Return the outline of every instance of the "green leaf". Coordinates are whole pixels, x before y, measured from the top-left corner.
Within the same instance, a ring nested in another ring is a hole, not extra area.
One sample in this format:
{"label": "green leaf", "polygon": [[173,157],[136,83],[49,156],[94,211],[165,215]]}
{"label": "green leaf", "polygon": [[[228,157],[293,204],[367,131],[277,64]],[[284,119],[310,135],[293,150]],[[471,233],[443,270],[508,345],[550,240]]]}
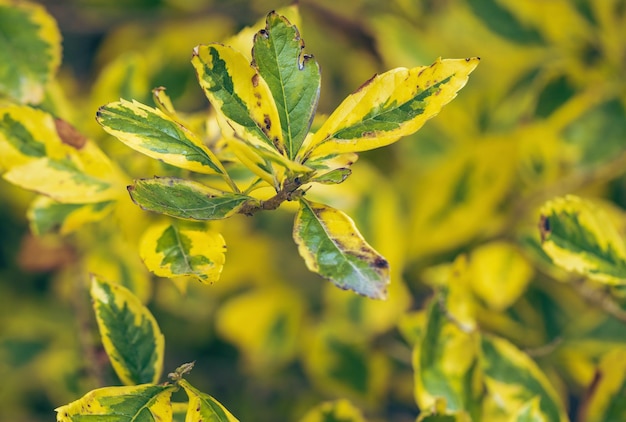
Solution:
{"label": "green leaf", "polygon": [[111,213],[117,201],[109,201],[87,204],[66,204],[58,202],[46,196],[39,196],[33,202],[29,208],[27,216],[30,222],[30,226],[33,233],[40,235],[51,232],[57,232],[62,235],[74,232],[85,224],[92,222],[99,221]]}
{"label": "green leaf", "polygon": [[160,110],[147,106],[136,101],[122,101],[107,104],[99,109],[96,118],[106,131],[130,147],[153,158],[161,160],[177,167],[207,174],[217,174],[226,175],[226,171],[215,155],[208,149],[196,135],[181,124]]}
{"label": "green leaf", "polygon": [[304,164],[307,160],[334,154],[365,151],[387,145],[415,132],[429,119],[437,115],[444,105],[451,101],[466,83],[470,73],[478,66],[479,58],[457,59],[438,60],[430,66],[423,66],[410,69],[398,68],[373,77],[345,99],[329,117],[317,132],[305,142],[298,156],[298,160]]}
{"label": "green leaf", "polygon": [[353,405],[346,399],[341,399],[339,400],[326,402],[322,403],[309,411],[299,422],[366,422],[360,410]]}
{"label": "green leaf", "polygon": [[519,415],[532,399],[539,397],[539,409],[545,420],[567,422],[568,418],[556,392],[545,375],[533,360],[506,340],[488,335],[483,335],[481,341],[481,364],[488,393],[497,397],[496,401],[506,413]]}
{"label": "green leaf", "polygon": [[53,17],[48,14],[43,7],[37,4],[28,2],[12,2],[0,1],[0,28],[2,28],[2,37],[0,37],[0,97],[6,96],[15,100],[20,103],[28,103],[37,104],[43,101],[45,86],[54,76],[61,61],[61,35]]}
{"label": "green leaf", "polygon": [[541,35],[534,28],[528,28],[519,21],[516,18],[510,11],[502,7],[500,2],[496,0],[468,0],[468,4],[475,15],[482,20],[489,29],[499,35],[511,41],[523,44],[538,44],[543,42]]}
{"label": "green leaf", "polygon": [[590,202],[572,195],[554,199],[548,202],[542,207],[539,228],[541,236],[543,249],[552,259],[554,263],[567,270],[577,272],[597,281],[610,284],[626,284],[626,247],[619,233],[602,210]]}
{"label": "green leaf", "polygon": [[603,356],[598,366],[595,379],[598,380],[591,387],[586,403],[581,407],[583,411],[579,420],[589,422],[605,422],[626,420],[626,402],[624,398],[626,395],[626,351],[622,348],[611,350]]}
{"label": "green leaf", "polygon": [[238,422],[238,419],[233,416],[222,404],[209,395],[199,391],[183,379],[179,383],[185,390],[189,398],[189,404],[186,418],[186,422]]}
{"label": "green leaf", "polygon": [[218,280],[224,264],[226,247],[223,237],[218,233],[212,232],[203,227],[192,226],[188,227],[167,223],[152,225],[143,235],[140,246],[140,255],[149,270],[161,277],[193,276],[205,283],[211,283]]}
{"label": "green leaf", "polygon": [[314,116],[319,97],[321,79],[319,67],[313,57],[303,54],[304,42],[300,37],[299,30],[285,18],[273,12],[267,16],[266,27],[254,36],[253,63],[261,76],[267,83],[274,99],[278,112],[287,155],[290,159],[294,159],[308,132]]}
{"label": "green leaf", "polygon": [[314,182],[324,184],[339,184],[345,181],[349,177],[351,173],[351,169],[347,168],[339,168],[316,176],[311,179],[311,182]]}
{"label": "green leaf", "polygon": [[302,199],[294,224],[293,237],[298,246],[299,251],[309,269],[329,280],[342,289],[348,289],[365,296],[376,299],[386,299],[386,287],[389,283],[389,265],[386,259],[373,249],[363,238],[358,231],[352,219],[342,212],[326,205],[312,202]]}
{"label": "green leaf", "polygon": [[76,163],[69,159],[52,159],[45,157],[30,161],[24,164],[12,168],[2,176],[8,181],[18,186],[50,197],[58,202],[77,204],[101,202],[116,199],[120,193],[114,189],[109,182],[100,179],[86,173],[78,167]]}
{"label": "green leaf", "polygon": [[155,178],[151,179],[138,179],[127,188],[133,201],[143,209],[179,218],[197,220],[212,220],[228,218],[239,211],[247,201],[257,201],[245,195],[220,191],[194,181],[174,178]]}
{"label": "green leaf", "polygon": [[131,291],[120,285],[107,282],[92,275],[91,295],[98,325],[104,347],[117,374],[123,383],[129,385],[144,383],[156,383],[160,378],[162,370],[164,351],[164,339],[155,319],[150,312]]}
{"label": "green leaf", "polygon": [[58,422],[100,421],[119,422],[148,421],[152,422],[172,420],[172,411],[170,400],[172,394],[176,387],[171,385],[159,385],[146,384],[134,386],[122,386],[108,387],[92,390],[80,399],[56,409]]}

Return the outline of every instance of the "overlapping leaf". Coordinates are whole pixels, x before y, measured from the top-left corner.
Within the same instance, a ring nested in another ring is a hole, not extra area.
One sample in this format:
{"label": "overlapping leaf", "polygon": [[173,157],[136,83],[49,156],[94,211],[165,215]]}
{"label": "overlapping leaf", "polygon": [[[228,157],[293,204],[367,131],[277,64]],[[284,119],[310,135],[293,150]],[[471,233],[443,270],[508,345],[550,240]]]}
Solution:
{"label": "overlapping leaf", "polygon": [[73,232],[88,223],[98,221],[110,214],[116,203],[115,201],[108,201],[85,204],[66,204],[58,202],[46,196],[39,196],[33,202],[29,208],[27,215],[30,222],[31,230],[36,234],[44,234],[50,232],[57,232],[63,235]]}
{"label": "overlapping leaf", "polygon": [[0,27],[3,35],[0,39],[0,97],[5,96],[13,99],[21,103],[29,103],[36,104],[42,101],[46,84],[52,79],[61,61],[61,37],[60,32],[53,17],[48,14],[42,6],[29,2],[19,2],[3,0],[0,3]]}
{"label": "overlapping leaf", "polygon": [[183,226],[167,223],[152,225],[143,235],[140,246],[141,257],[150,271],[159,276],[164,277],[193,276],[205,283],[211,283],[218,280],[224,264],[226,247],[223,237],[218,233],[210,231],[205,227]]}
{"label": "overlapping leaf", "polygon": [[294,224],[293,235],[300,253],[310,270],[317,273],[331,281],[340,288],[352,290],[362,295],[377,299],[384,299],[386,295],[386,288],[389,282],[389,265],[386,259],[373,249],[363,238],[359,233],[352,219],[342,212],[325,205],[302,199]]}
{"label": "overlapping leaf", "polygon": [[164,353],[164,339],[156,321],[148,309],[125,287],[104,281],[93,275],[91,287],[91,296],[103,344],[113,367],[122,382],[128,385],[158,382],[161,376]]}
{"label": "overlapping leaf", "polygon": [[201,392],[192,386],[185,380],[181,380],[180,385],[182,386],[189,397],[189,404],[186,418],[186,422],[238,422],[238,419],[233,416],[222,404],[209,395]]}
{"label": "overlapping leaf", "polygon": [[312,57],[303,54],[304,43],[300,36],[298,29],[290,23],[287,19],[273,12],[267,16],[266,27],[254,36],[253,63],[262,78],[266,81],[277,107],[285,150],[287,157],[294,159],[308,132],[316,110],[320,89],[320,74],[319,67]]}
{"label": "overlapping leaf", "polygon": [[438,114],[442,107],[454,98],[456,94],[466,83],[469,75],[478,65],[479,58],[438,60],[430,66],[426,66],[409,69],[403,68],[394,69],[374,77],[345,99],[303,148],[298,158],[303,162],[310,159],[343,153],[364,151],[390,144],[416,131],[429,119]]}
{"label": "overlapping leaf", "polygon": [[179,218],[197,220],[207,220],[224,219],[238,212],[246,202],[255,200],[245,195],[220,191],[194,181],[174,178],[136,179],[133,185],[129,186],[128,190],[134,202],[143,209],[168,215]]}
{"label": "overlapping leaf", "polygon": [[626,403],[624,399],[626,392],[626,351],[622,348],[618,348],[610,351],[603,357],[597,369],[596,381],[592,386],[588,400],[582,408],[583,410],[580,419],[589,422],[605,422],[626,420]]}
{"label": "overlapping leaf", "polygon": [[142,384],[144,385],[108,387],[92,390],[80,399],[56,409],[58,422],[75,422],[88,420],[101,421],[127,422],[136,421],[167,421],[172,419],[172,409],[170,403],[171,396],[176,387],[171,385],[162,385]]}
{"label": "overlapping leaf", "polygon": [[299,422],[366,422],[360,410],[347,400],[342,399],[339,400],[322,403],[309,411]]}
{"label": "overlapping leaf", "polygon": [[542,207],[539,227],[541,236],[543,249],[552,259],[556,264],[569,271],[574,271],[598,281],[610,284],[626,284],[626,247],[623,240],[616,229],[600,208],[585,200],[575,196],[571,195],[549,201]]}

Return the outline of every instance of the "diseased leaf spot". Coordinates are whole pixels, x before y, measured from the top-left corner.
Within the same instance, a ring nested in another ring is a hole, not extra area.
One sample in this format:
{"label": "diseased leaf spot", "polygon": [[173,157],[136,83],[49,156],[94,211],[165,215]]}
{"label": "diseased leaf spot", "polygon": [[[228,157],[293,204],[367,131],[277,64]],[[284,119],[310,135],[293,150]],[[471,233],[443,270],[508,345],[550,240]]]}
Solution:
{"label": "diseased leaf spot", "polygon": [[389,267],[389,264],[387,260],[381,257],[377,257],[374,262],[374,266],[377,268],[381,269],[385,269]]}
{"label": "diseased leaf spot", "polygon": [[543,242],[545,241],[547,237],[551,232],[551,226],[550,222],[549,217],[545,216],[546,215],[541,215],[539,224],[539,228],[541,240]]}
{"label": "diseased leaf spot", "polygon": [[[255,73],[252,78],[251,80],[253,87],[257,87],[259,83],[259,75]],[[260,97],[260,94],[256,93],[255,92],[255,96]]]}
{"label": "diseased leaf spot", "polygon": [[265,129],[269,131],[271,128],[271,121],[269,115],[264,115],[264,121]]}

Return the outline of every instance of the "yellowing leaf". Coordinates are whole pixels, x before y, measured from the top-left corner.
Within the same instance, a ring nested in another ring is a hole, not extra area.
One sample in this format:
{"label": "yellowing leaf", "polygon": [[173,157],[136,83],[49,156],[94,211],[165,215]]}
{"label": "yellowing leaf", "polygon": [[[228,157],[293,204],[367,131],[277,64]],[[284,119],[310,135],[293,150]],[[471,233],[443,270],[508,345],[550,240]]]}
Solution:
{"label": "yellowing leaf", "polygon": [[156,383],[160,378],[162,370],[164,351],[164,339],[155,319],[146,307],[126,288],[100,279],[92,275],[91,295],[98,325],[104,347],[110,358],[111,363],[121,381],[128,385],[143,383]]}
{"label": "yellowing leaf", "polygon": [[137,421],[170,421],[172,417],[172,409],[170,403],[171,396],[176,387],[171,385],[162,385],[142,384],[144,385],[108,387],[92,390],[80,399],[56,409],[58,422],[76,422],[85,420],[126,422]]}
{"label": "yellowing leaf", "polygon": [[299,422],[366,422],[360,410],[350,403],[349,400],[341,399],[334,401],[326,402],[322,403],[309,411]]}
{"label": "yellowing leaf", "polygon": [[233,416],[222,404],[209,395],[199,391],[183,379],[179,383],[185,390],[189,398],[189,403],[185,422],[238,422],[238,419]]}
{"label": "yellowing leaf", "polygon": [[582,408],[584,409],[580,419],[589,422],[599,422],[618,421],[625,420],[626,416],[626,404],[624,400],[624,396],[626,392],[626,350],[620,348],[609,351],[602,359],[598,366],[596,376],[596,382],[592,385],[589,398]]}
{"label": "yellowing leaf", "polygon": [[511,415],[518,414],[523,407],[527,406],[527,402],[536,397],[540,399],[539,408],[546,421],[567,422],[568,418],[561,402],[554,388],[550,383],[548,379],[533,360],[506,340],[483,334],[481,342],[481,365],[484,371],[484,377],[488,393],[493,396],[503,411]]}
{"label": "yellowing leaf", "polygon": [[40,5],[33,2],[19,2],[3,0],[0,3],[0,25],[3,35],[0,41],[0,96],[7,96],[21,103],[39,104],[43,99],[46,85],[54,76],[61,61],[61,35],[54,18]]}
{"label": "yellowing leaf", "polygon": [[331,154],[365,151],[387,145],[415,132],[429,119],[438,114],[442,107],[454,98],[456,94],[466,83],[469,75],[475,68],[479,61],[478,57],[467,59],[456,59],[438,60],[430,66],[424,66],[410,69],[402,68],[394,69],[374,77],[345,99],[304,147],[299,155],[300,162]]}
{"label": "yellowing leaf", "polygon": [[503,310],[514,303],[524,292],[533,275],[533,268],[525,258],[513,245],[503,242],[493,242],[481,246],[473,250],[470,256],[470,270],[471,287],[475,294],[490,307],[496,310]]}
{"label": "yellowing leaf", "polygon": [[611,284],[626,284],[626,247],[622,238],[603,211],[588,201],[572,195],[568,195],[548,202],[542,207],[539,228],[541,236],[543,249],[552,259],[554,263],[569,271],[574,271],[601,282]]}
{"label": "yellowing leaf", "polygon": [[205,283],[212,283],[218,280],[224,264],[226,247],[223,237],[218,233],[210,231],[205,227],[183,226],[167,223],[153,225],[144,233],[140,246],[140,255],[149,270],[158,276],[165,277],[192,276]]}
{"label": "yellowing leaf", "polygon": [[153,158],[161,160],[169,164],[182,168],[206,174],[218,174],[226,176],[226,171],[215,155],[201,141],[195,134],[163,112],[135,101],[130,102],[122,99],[118,102],[107,104],[98,110],[97,119],[106,131],[130,147]]}
{"label": "yellowing leaf", "polygon": [[115,201],[106,201],[97,203],[85,204],[66,204],[58,202],[46,196],[39,196],[31,204],[27,213],[31,229],[35,234],[39,235],[51,232],[57,232],[62,235],[73,232],[82,227],[83,225],[101,220],[111,213],[116,203]]}
{"label": "yellowing leaf", "polygon": [[109,182],[87,174],[77,167],[76,163],[68,159],[55,160],[43,157],[15,167],[4,174],[4,178],[8,181],[27,190],[31,190],[50,197],[58,202],[74,204],[94,203],[117,199],[120,194]]}

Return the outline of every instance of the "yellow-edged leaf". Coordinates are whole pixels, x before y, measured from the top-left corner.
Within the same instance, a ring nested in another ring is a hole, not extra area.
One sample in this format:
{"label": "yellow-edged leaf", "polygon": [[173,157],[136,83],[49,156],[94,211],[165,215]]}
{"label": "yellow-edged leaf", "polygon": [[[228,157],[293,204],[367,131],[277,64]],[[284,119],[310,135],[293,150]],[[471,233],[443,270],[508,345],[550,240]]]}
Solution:
{"label": "yellow-edged leaf", "polygon": [[398,68],[375,76],[344,100],[303,148],[298,156],[300,162],[331,154],[365,151],[387,145],[415,132],[429,119],[438,114],[442,107],[454,98],[467,81],[469,74],[478,66],[479,58],[439,60],[429,66],[423,66],[410,69]]}
{"label": "yellow-edged leaf", "polygon": [[621,348],[610,351],[603,357],[598,366],[596,376],[596,382],[592,385],[589,397],[582,409],[584,409],[580,419],[589,422],[605,422],[626,420],[626,403],[624,399],[626,392],[626,350]]}
{"label": "yellow-edged leaf", "polygon": [[567,270],[576,272],[603,283],[614,284],[626,284],[626,246],[618,231],[602,210],[589,201],[573,195],[569,195],[548,201],[541,209],[541,215],[539,227],[543,249],[552,259],[554,263]]}
{"label": "yellow-edged leaf", "polygon": [[102,220],[111,213],[116,203],[115,201],[107,201],[95,203],[83,204],[65,204],[54,200],[46,196],[38,196],[31,204],[28,210],[27,214],[32,232],[39,235],[51,232],[58,232],[59,234],[64,235],[75,231],[86,224]]}
{"label": "yellow-edged leaf", "polygon": [[231,414],[222,404],[209,395],[199,391],[183,379],[179,383],[185,390],[189,398],[189,404],[185,422],[238,422],[238,419]]}
{"label": "yellow-edged leaf", "polygon": [[340,400],[325,402],[320,404],[307,412],[300,422],[365,422],[365,419],[359,409],[354,406],[351,402],[345,399],[340,399]]}
{"label": "yellow-edged leaf", "polygon": [[129,385],[144,383],[156,383],[161,377],[164,353],[164,338],[155,319],[147,308],[125,287],[102,280],[96,276],[92,276],[91,290],[90,291],[103,345],[118,376],[123,383]]}
{"label": "yellow-edged leaf", "polygon": [[205,283],[212,283],[218,280],[224,265],[226,246],[223,237],[218,233],[211,231],[204,225],[197,226],[191,225],[187,226],[170,223],[153,224],[143,235],[140,245],[140,255],[149,270],[158,276],[171,278],[182,276],[192,276]]}
{"label": "yellow-edged leaf", "polygon": [[120,386],[108,387],[92,390],[81,398],[73,402],[56,409],[58,422],[76,422],[88,420],[99,421],[132,422],[137,421],[165,422],[172,420],[172,409],[170,403],[171,396],[176,387],[172,385],[163,385],[143,384],[134,386]]}

